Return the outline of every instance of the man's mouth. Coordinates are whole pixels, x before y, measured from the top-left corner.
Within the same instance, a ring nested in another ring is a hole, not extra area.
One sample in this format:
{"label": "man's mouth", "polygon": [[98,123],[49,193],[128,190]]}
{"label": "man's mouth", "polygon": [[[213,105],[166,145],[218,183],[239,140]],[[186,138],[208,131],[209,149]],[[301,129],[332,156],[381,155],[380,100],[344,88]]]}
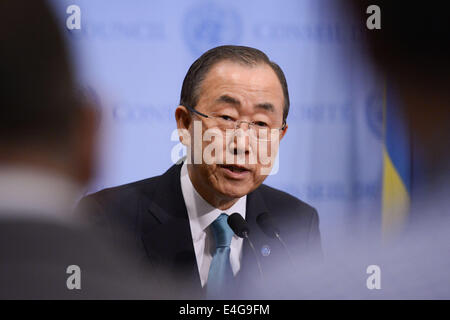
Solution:
{"label": "man's mouth", "polygon": [[239,172],[250,171],[250,170],[242,166],[234,165],[219,165],[220,167],[225,168],[233,172]]}
{"label": "man's mouth", "polygon": [[220,164],[219,167],[221,167],[230,178],[242,178],[246,176],[250,173],[251,170],[243,166],[237,165]]}

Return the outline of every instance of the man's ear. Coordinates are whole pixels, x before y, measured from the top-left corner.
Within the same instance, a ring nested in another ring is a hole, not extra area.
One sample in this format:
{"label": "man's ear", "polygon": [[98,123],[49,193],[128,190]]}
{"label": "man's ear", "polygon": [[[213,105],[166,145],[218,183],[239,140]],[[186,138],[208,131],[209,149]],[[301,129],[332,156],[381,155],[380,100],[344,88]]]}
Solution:
{"label": "man's ear", "polygon": [[286,133],[288,128],[288,124],[286,124],[284,129],[283,129],[281,133],[280,140],[280,142]]}
{"label": "man's ear", "polygon": [[192,119],[191,115],[188,109],[185,106],[179,105],[175,111],[175,117],[176,119],[180,142],[185,145],[189,145],[190,143],[190,135],[189,130],[191,129]]}

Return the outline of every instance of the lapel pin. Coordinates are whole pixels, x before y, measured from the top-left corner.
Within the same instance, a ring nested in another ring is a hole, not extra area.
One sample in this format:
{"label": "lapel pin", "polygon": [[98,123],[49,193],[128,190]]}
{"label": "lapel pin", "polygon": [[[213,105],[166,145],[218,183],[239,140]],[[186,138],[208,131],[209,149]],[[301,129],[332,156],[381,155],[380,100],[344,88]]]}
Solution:
{"label": "lapel pin", "polygon": [[270,255],[271,250],[269,246],[268,245],[264,245],[263,247],[262,245],[261,252],[262,256],[266,257]]}

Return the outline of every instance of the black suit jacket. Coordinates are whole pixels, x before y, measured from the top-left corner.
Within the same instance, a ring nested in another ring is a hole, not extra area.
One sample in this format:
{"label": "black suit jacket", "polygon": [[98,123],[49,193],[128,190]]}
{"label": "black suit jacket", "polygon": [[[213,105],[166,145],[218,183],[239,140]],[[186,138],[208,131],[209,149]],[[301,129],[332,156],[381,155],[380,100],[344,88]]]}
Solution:
{"label": "black suit jacket", "polygon": [[[173,297],[203,298],[187,211],[182,193],[180,179],[181,164],[177,164],[168,169],[163,175],[100,191],[82,199],[78,207],[81,212],[95,219],[96,224],[107,228],[116,243],[130,241],[139,248],[142,262],[149,262],[155,276],[160,279],[169,280],[168,285],[173,287],[173,292],[178,293]],[[261,264],[264,276],[270,274],[273,267],[281,263],[288,263],[288,258],[285,250],[279,241],[265,235],[257,224],[256,218],[260,213],[269,212],[276,222],[283,238],[295,260],[321,252],[320,237],[317,212],[311,206],[288,194],[263,184],[247,196],[246,217],[250,231],[250,236]],[[247,287],[260,282],[260,275],[255,256],[248,243],[245,239],[240,271],[236,283]],[[266,248],[264,256],[262,253],[262,247]],[[267,255],[268,248],[271,254]]]}

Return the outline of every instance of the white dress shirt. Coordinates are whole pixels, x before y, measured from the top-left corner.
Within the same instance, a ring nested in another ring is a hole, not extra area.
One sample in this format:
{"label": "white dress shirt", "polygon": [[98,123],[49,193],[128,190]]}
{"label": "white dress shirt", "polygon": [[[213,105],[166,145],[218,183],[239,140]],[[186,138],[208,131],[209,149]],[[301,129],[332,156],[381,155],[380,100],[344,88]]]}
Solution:
{"label": "white dress shirt", "polygon": [[[203,288],[207,282],[209,270],[215,248],[214,239],[209,227],[212,222],[222,213],[229,215],[237,211],[245,220],[246,208],[246,196],[241,197],[233,206],[226,210],[221,210],[212,206],[197,193],[190,179],[185,161],[182,166],[181,171],[181,188],[188,214],[190,226],[198,269]],[[231,242],[230,262],[234,276],[240,269],[240,262],[242,251],[243,239],[234,235]]]}

